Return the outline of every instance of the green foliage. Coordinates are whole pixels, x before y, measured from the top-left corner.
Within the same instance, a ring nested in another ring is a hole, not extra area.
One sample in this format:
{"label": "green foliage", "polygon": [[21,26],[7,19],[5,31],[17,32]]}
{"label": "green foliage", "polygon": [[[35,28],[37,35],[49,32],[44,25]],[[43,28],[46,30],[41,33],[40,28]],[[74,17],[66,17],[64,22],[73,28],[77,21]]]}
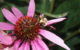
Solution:
{"label": "green foliage", "polygon": [[4,17],[3,16],[1,10],[0,13],[0,20],[1,22],[5,21]]}
{"label": "green foliage", "polygon": [[41,0],[39,1],[37,0],[37,5],[36,3],[37,7],[37,10],[41,12],[41,13],[44,12],[49,12],[50,3],[49,0]]}
{"label": "green foliage", "polygon": [[59,14],[60,12],[60,14],[66,12],[68,12],[67,19],[68,20],[64,23],[66,23],[63,28],[62,31],[62,32],[66,32],[71,28],[76,26],[80,24],[80,0],[67,0],[60,5],[59,6],[56,10],[55,13]]}

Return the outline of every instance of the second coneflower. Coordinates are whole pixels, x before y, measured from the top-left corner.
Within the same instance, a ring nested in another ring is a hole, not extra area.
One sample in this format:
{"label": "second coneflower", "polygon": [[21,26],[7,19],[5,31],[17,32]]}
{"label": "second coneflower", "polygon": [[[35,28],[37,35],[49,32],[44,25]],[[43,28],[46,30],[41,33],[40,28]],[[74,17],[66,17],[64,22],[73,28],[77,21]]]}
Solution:
{"label": "second coneflower", "polygon": [[[38,20],[35,16],[34,18],[35,9],[35,5],[34,0],[30,0],[29,7],[28,6],[28,11],[27,15],[24,16],[16,7],[12,7],[12,9],[13,15],[11,12],[4,8],[3,7],[2,12],[6,19],[12,23],[12,24],[7,23],[3,22],[0,22],[0,30],[7,30],[5,31],[11,30],[12,32],[13,33],[5,34],[6,33],[1,31],[0,34],[0,43],[6,45],[12,45],[12,47],[8,48],[5,49],[12,50],[30,50],[30,45],[32,48],[32,50],[49,50],[49,48],[47,46],[42,40],[41,36],[42,36],[54,43],[66,49],[66,50],[70,50],[70,48],[68,48],[68,47],[61,38],[56,35],[53,33],[41,28],[42,22],[41,24],[41,20],[44,24],[44,26],[49,26],[50,25],[64,20],[65,18],[54,19],[47,21],[45,20],[47,19],[42,19]],[[41,16],[38,18],[43,18]]]}

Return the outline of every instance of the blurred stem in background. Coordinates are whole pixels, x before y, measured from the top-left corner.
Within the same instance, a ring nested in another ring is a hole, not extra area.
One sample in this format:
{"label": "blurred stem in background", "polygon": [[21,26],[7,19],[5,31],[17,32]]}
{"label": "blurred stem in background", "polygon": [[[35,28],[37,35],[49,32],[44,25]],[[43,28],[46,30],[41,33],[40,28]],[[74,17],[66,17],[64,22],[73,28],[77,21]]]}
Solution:
{"label": "blurred stem in background", "polygon": [[[55,18],[59,18],[62,17],[67,16],[68,13],[66,12],[62,14],[52,14],[47,12],[43,12],[44,15],[47,16]],[[38,10],[36,10],[37,13],[42,13]]]}
{"label": "blurred stem in background", "polygon": [[0,3],[3,3],[4,1],[5,0],[0,0]]}
{"label": "blurred stem in background", "polygon": [[52,13],[54,9],[55,0],[49,0],[50,2],[50,7],[49,12]]}
{"label": "blurred stem in background", "polygon": [[[54,4],[55,0],[49,0],[50,5],[49,12],[50,13],[52,13],[54,8]],[[47,0],[42,0],[42,10],[45,11],[43,10],[47,8],[45,7],[47,3],[46,4]],[[47,7],[48,7],[48,6],[47,5]]]}
{"label": "blurred stem in background", "polygon": [[42,0],[42,10],[44,11],[46,4],[46,0]]}

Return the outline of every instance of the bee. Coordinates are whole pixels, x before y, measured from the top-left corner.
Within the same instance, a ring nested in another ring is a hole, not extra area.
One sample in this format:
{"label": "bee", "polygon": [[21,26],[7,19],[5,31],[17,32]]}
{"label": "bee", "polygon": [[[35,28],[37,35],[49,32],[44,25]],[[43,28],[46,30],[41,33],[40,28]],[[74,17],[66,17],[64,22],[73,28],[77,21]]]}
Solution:
{"label": "bee", "polygon": [[[40,23],[42,27],[45,27],[48,23],[47,17],[46,19],[44,16],[44,14],[41,14],[40,17]],[[56,28],[52,27],[54,26],[49,25],[50,28],[54,30],[56,30]]]}
{"label": "bee", "polygon": [[40,21],[38,22],[40,22],[42,26],[46,26],[47,24],[47,20],[48,22],[47,18],[44,17],[44,14],[41,14],[40,17]]}

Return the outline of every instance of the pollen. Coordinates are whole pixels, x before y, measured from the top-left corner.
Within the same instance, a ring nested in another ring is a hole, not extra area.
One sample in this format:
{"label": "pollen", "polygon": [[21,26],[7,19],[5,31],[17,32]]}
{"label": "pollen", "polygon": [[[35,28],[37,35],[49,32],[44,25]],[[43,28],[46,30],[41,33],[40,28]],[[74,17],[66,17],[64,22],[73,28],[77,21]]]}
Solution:
{"label": "pollen", "polygon": [[17,22],[16,21],[15,30],[14,31],[17,38],[18,39],[26,41],[28,41],[32,40],[38,36],[38,34],[40,27],[39,21],[35,18],[33,17],[24,16],[24,17],[19,18]]}

